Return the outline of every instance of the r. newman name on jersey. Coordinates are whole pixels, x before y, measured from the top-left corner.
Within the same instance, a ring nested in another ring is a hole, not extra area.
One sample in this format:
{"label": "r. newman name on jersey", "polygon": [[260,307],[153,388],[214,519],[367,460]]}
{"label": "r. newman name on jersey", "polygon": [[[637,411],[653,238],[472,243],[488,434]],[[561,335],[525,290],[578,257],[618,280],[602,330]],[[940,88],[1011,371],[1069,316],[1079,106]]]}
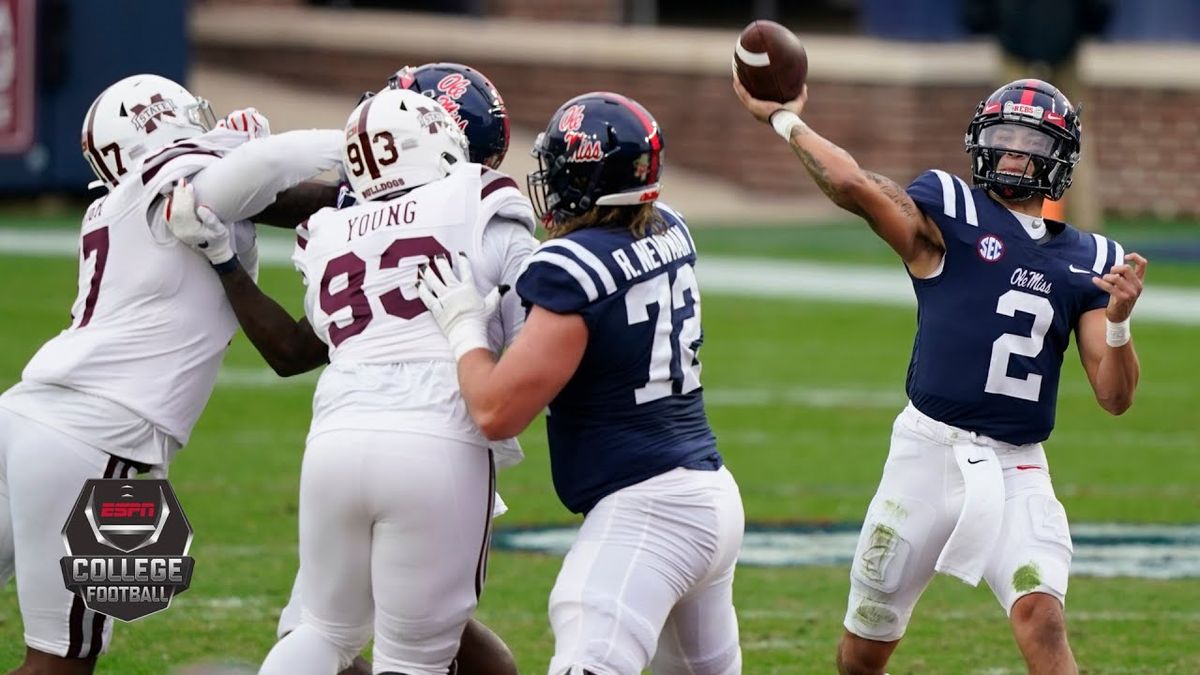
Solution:
{"label": "r. newman name on jersey", "polygon": [[547,426],[555,487],[563,503],[574,512],[588,512],[603,496],[678,466],[710,469],[720,467],[722,461],[704,411],[697,352],[702,342],[700,296],[694,272],[695,246],[683,218],[660,202],[658,207],[667,227],[660,233],[638,238],[625,228],[585,228],[543,243],[530,259],[515,288],[523,301],[559,313],[580,313],[588,328],[588,345],[575,374],[550,405]]}

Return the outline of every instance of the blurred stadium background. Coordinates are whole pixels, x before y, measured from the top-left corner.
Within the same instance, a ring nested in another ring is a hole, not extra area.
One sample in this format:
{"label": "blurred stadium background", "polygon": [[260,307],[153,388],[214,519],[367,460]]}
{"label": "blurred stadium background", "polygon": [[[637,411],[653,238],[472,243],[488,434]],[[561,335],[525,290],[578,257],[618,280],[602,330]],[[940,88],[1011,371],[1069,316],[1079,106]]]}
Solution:
{"label": "blurred stadium background", "polygon": [[[961,136],[977,102],[1006,78],[1003,52],[993,37],[970,29],[970,0],[762,0],[710,3],[681,0],[208,0],[0,0],[0,309],[0,387],[10,387],[37,346],[63,327],[75,292],[77,229],[91,176],[79,153],[79,127],[89,102],[111,81],[145,70],[174,78],[224,111],[253,104],[270,118],[273,130],[341,126],[361,91],[379,88],[399,66],[448,59],[485,72],[505,96],[515,128],[505,169],[523,185],[533,136],[561,101],[586,90],[615,89],[645,103],[664,128],[668,160],[664,196],[695,224],[705,308],[704,378],[710,413],[725,456],[741,484],[753,530],[736,586],[748,675],[828,673],[840,628],[853,535],[878,478],[892,418],[904,402],[902,385],[915,321],[904,272],[862,224],[829,207],[778,138],[748,118],[729,91],[730,56],[737,33],[752,18],[774,18],[801,34],[810,55],[808,122],[871,169],[905,182],[930,166],[968,174]],[[1068,357],[1056,432],[1047,446],[1079,548],[1067,619],[1084,673],[1200,673],[1200,358],[1200,35],[1200,0],[1112,0],[1105,24],[1085,36],[1075,62],[1083,101],[1095,172],[1092,190],[1105,232],[1150,258],[1149,285],[1134,322],[1144,373],[1138,403],[1123,418],[1109,418],[1096,406],[1075,357]],[[119,627],[99,673],[245,672],[267,652],[295,570],[295,494],[314,377],[278,381],[241,337],[235,340],[209,408],[170,476],[196,530],[194,586],[165,613]],[[499,479],[512,511],[503,517],[480,615],[510,643],[524,672],[543,672],[553,646],[544,610],[564,540],[575,520],[560,507],[550,487],[543,431],[537,426],[524,436],[528,460]],[[893,673],[1024,673],[1001,612],[988,592],[941,578],[932,585],[894,662]],[[265,231],[263,286],[299,314],[301,286],[287,263],[288,237]],[[15,590],[0,590],[0,669],[15,666],[24,652]]]}

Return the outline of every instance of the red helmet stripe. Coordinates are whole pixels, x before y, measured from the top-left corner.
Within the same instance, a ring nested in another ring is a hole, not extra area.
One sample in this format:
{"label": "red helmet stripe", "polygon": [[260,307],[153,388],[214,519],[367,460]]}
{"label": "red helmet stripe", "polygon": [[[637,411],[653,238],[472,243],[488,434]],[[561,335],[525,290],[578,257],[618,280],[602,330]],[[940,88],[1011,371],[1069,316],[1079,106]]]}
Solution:
{"label": "red helmet stripe", "polygon": [[661,146],[661,137],[655,123],[638,104],[619,94],[612,94],[618,101],[633,112],[643,124],[647,134],[647,139],[650,143],[652,150],[649,170],[647,176],[647,183],[653,183],[658,181]]}
{"label": "red helmet stripe", "polygon": [[[506,155],[510,142],[511,135],[510,132],[510,119],[505,109],[505,113],[502,118],[503,134],[503,147],[499,155],[495,160],[495,165],[493,168],[498,169],[503,160]],[[503,106],[503,102],[501,100],[501,106]]]}
{"label": "red helmet stripe", "polygon": [[1020,101],[1021,105],[1032,105],[1037,91],[1031,87],[1026,80],[1022,85],[1026,87],[1023,92]]}

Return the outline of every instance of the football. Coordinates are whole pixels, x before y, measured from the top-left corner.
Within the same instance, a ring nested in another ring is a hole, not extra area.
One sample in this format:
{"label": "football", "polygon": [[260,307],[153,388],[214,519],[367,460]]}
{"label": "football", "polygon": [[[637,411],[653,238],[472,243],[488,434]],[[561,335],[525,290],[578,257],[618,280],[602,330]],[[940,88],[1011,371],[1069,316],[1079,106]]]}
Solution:
{"label": "football", "polygon": [[735,46],[734,69],[739,80],[751,95],[757,99],[784,102],[794,99],[801,91],[806,80],[808,65],[806,52],[798,37],[786,27],[772,21],[754,20],[742,31]]}

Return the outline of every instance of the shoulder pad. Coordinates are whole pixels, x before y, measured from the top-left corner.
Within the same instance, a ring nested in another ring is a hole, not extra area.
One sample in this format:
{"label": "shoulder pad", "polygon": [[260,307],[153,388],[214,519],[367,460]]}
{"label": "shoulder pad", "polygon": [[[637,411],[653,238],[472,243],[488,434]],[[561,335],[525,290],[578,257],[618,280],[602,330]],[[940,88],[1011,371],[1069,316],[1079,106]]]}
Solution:
{"label": "shoulder pad", "polygon": [[577,312],[587,305],[616,292],[618,287],[612,273],[599,257],[582,244],[566,237],[546,241],[527,259],[524,269],[517,282],[517,292],[527,304],[535,304],[560,313]]}
{"label": "shoulder pad", "polygon": [[960,178],[942,170],[934,169],[922,173],[908,186],[907,193],[927,216],[943,216],[951,219],[963,221],[972,226],[978,227],[979,221],[973,192],[970,187]]}
{"label": "shoulder pad", "polygon": [[1081,233],[1081,237],[1085,242],[1083,247],[1086,253],[1088,248],[1086,243],[1088,239],[1092,240],[1091,252],[1093,256],[1091,268],[1098,276],[1108,273],[1112,266],[1123,263],[1125,252],[1121,244],[1097,233]]}

